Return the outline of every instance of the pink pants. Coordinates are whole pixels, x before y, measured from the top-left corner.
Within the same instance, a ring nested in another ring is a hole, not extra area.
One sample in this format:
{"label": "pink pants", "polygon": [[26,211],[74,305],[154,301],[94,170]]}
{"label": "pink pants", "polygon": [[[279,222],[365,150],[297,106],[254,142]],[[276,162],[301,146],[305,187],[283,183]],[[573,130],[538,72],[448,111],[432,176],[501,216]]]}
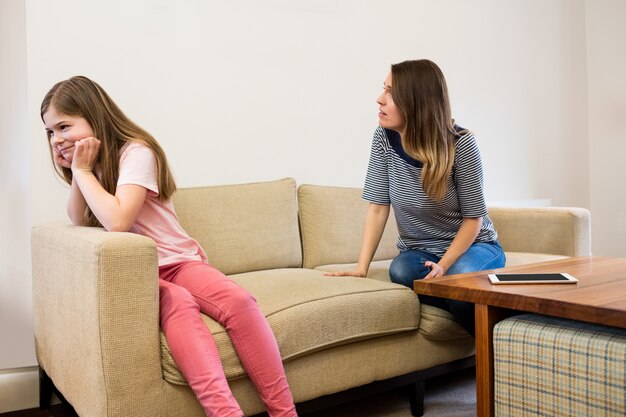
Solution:
{"label": "pink pants", "polygon": [[229,388],[214,339],[201,319],[200,311],[225,326],[241,362],[251,380],[255,385],[271,417],[292,417],[297,415],[275,338],[265,318],[259,309],[253,296],[210,265],[197,261],[191,261],[162,266],[159,270],[160,308],[160,321],[174,360],[209,417],[241,417],[243,413]]}

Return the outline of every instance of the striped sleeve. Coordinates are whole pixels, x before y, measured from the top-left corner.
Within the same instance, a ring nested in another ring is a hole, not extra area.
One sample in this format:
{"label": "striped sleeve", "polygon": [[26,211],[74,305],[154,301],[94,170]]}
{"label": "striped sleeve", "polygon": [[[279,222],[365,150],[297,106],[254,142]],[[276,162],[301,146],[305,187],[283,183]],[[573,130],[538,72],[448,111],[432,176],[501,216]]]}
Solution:
{"label": "striped sleeve", "polygon": [[383,205],[390,205],[389,188],[389,176],[387,156],[387,152],[388,146],[385,146],[386,137],[383,128],[379,126],[375,131],[372,142],[370,156],[362,198],[372,203]]}
{"label": "striped sleeve", "polygon": [[475,218],[482,217],[487,214],[487,210],[483,192],[483,172],[480,153],[474,136],[470,133],[458,139],[455,152],[454,179],[457,190],[461,213],[462,217]]}

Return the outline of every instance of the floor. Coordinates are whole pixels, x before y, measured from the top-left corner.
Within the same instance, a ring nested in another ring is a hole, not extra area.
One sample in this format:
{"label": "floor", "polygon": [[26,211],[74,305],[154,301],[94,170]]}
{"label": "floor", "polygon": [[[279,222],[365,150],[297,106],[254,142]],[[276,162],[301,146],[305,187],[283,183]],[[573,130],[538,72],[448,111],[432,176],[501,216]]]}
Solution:
{"label": "floor", "polygon": [[0,414],[1,417],[77,417],[77,415],[71,407],[63,404],[59,404],[52,406],[46,410],[33,409]]}
{"label": "floor", "polygon": [[[471,417],[475,415],[475,392],[474,367],[466,370],[436,378],[427,381],[425,397],[425,412],[424,417]],[[348,417],[352,416],[369,417],[411,417],[408,398],[398,392],[388,392],[369,398],[365,401],[350,403],[307,415],[307,417]],[[33,409],[0,414],[0,417],[79,417],[70,406],[62,404],[52,406],[46,410]]]}

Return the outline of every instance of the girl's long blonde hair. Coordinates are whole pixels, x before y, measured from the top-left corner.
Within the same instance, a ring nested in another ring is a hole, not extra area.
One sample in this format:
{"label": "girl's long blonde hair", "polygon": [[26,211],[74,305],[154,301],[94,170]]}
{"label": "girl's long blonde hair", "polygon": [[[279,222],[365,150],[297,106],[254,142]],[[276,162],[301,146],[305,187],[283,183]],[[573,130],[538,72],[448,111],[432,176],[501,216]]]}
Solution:
{"label": "girl's long blonde hair", "polygon": [[[41,105],[40,114],[43,121],[43,115],[51,108],[61,114],[85,118],[101,143],[96,166],[101,168],[98,174],[99,180],[104,189],[111,194],[115,194],[119,173],[119,167],[120,149],[129,141],[141,142],[152,150],[156,158],[157,174],[157,181],[160,201],[167,201],[176,189],[176,185],[168,165],[167,159],[163,150],[154,137],[129,119],[102,88],[95,82],[84,76],[76,76],[55,84],[44,98]],[[72,181],[72,173],[71,169],[58,166],[53,162],[56,173],[69,185]],[[101,226],[93,213],[88,206],[85,216],[84,224],[90,226]],[[48,132],[48,144],[52,158],[52,148],[50,142],[50,132]]]}
{"label": "girl's long blonde hair", "polygon": [[436,64],[428,60],[414,60],[391,65],[392,83],[392,95],[394,102],[402,113],[406,122],[405,129],[401,136],[403,148],[409,155],[423,164],[421,176],[423,188],[427,195],[437,201],[443,200],[447,190],[447,183],[453,167],[455,154],[454,139],[457,134],[454,127],[448,95],[447,85],[443,73]]}

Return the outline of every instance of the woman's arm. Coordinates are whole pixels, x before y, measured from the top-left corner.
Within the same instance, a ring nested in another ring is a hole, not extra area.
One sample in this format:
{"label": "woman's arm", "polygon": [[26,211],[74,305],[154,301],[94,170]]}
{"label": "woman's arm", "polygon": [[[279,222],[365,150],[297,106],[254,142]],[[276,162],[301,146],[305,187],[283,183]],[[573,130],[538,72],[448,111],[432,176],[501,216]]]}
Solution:
{"label": "woman's arm", "polygon": [[447,251],[438,263],[428,261],[424,264],[432,270],[424,279],[445,275],[448,269],[461,255],[465,253],[474,242],[480,231],[483,223],[483,217],[477,218],[464,218],[458,232]]}
{"label": "woman's arm", "polygon": [[456,142],[454,176],[461,212],[470,217],[464,217],[461,225],[449,248],[438,263],[426,262],[425,265],[431,268],[431,272],[424,278],[430,278],[447,274],[448,269],[467,251],[474,242],[482,227],[483,217],[487,212],[483,192],[483,174],[480,153],[473,135],[469,132]]}
{"label": "woman's arm", "polygon": [[115,195],[112,195],[105,190],[93,173],[93,168],[99,149],[100,142],[94,138],[88,138],[77,142],[72,164],[73,180],[72,185],[76,184],[85,202],[90,208],[96,217],[107,231],[128,231],[135,221],[144,204],[147,194],[147,189],[139,185],[123,185],[117,188]]}
{"label": "woman's arm", "polygon": [[384,230],[389,214],[390,206],[370,203],[367,211],[364,228],[359,258],[356,271],[346,272],[338,272],[325,274],[331,276],[349,276],[366,277],[369,269],[369,266],[378,246]]}

